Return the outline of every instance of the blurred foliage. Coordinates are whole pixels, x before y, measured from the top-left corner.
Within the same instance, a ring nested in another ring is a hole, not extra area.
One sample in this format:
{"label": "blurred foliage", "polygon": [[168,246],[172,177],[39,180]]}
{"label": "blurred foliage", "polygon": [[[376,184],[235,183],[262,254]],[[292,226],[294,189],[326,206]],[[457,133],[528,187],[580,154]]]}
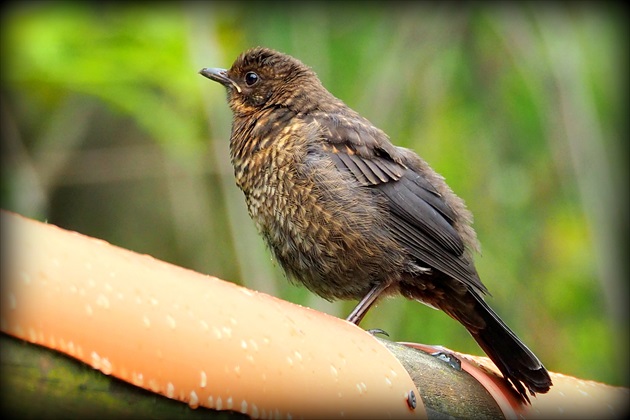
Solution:
{"label": "blurred foliage", "polygon": [[[2,17],[2,207],[177,264],[344,317],[356,302],[329,303],[285,281],[246,214],[242,195],[234,185],[228,150],[231,117],[222,87],[196,75],[201,67],[229,67],[241,50],[261,44],[293,55],[313,67],[329,90],[387,132],[396,144],[415,149],[442,175],[471,208],[484,252],[476,259],[479,273],[493,295],[488,301],[552,371],[628,386],[627,238],[628,230],[627,22],[621,5],[581,3],[554,4],[434,3],[221,3],[138,4],[24,2],[5,7]],[[417,303],[398,298],[384,301],[367,316],[362,327],[388,330],[393,340],[440,344],[457,350],[482,354],[465,330],[447,317]]]}

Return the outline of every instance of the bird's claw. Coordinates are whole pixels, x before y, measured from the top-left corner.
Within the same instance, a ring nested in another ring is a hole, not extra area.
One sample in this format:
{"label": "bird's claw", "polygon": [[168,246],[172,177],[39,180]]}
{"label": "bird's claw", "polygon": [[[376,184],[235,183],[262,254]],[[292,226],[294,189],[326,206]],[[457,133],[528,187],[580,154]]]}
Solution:
{"label": "bird's claw", "polygon": [[381,329],[375,328],[377,329],[370,329],[365,331],[367,332],[374,336],[377,334],[379,334],[389,337],[389,334],[385,331]]}
{"label": "bird's claw", "polygon": [[438,351],[430,354],[436,358],[445,362],[451,366],[454,370],[461,371],[461,362],[454,354],[447,351]]}

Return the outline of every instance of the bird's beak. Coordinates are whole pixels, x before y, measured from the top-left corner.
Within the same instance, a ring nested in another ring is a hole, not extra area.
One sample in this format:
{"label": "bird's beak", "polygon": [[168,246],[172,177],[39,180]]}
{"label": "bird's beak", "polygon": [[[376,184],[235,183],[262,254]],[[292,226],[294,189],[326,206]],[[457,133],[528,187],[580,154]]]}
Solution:
{"label": "bird's beak", "polygon": [[237,92],[241,93],[241,88],[232,80],[227,76],[227,70],[219,68],[203,68],[198,72],[203,76],[212,80],[220,83],[228,88],[233,88],[237,90]]}

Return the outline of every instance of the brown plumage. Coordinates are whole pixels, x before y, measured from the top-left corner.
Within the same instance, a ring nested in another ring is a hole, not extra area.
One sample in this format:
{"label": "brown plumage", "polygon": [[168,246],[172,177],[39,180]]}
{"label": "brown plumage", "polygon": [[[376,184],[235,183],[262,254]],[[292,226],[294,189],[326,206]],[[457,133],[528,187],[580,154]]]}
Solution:
{"label": "brown plumage", "polygon": [[544,366],[481,298],[487,291],[476,272],[471,254],[478,246],[470,212],[439,175],[411,150],[394,146],[387,135],[327,91],[312,70],[293,57],[265,48],[255,48],[242,53],[229,70],[206,68],[199,73],[225,86],[233,118],[230,147],[237,185],[244,192],[250,216],[289,278],[301,282],[310,290],[327,299],[362,299],[348,319],[358,324],[376,299],[385,295],[400,294],[440,309],[464,325],[473,337],[513,385],[523,401],[529,401],[525,387],[531,394],[547,392],[552,383]]}

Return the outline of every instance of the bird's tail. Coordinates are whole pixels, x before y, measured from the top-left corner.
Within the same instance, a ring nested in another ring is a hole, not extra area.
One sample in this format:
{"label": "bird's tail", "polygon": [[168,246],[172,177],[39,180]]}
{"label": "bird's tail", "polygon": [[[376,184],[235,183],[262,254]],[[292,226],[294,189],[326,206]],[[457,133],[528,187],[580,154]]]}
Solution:
{"label": "bird's tail", "polygon": [[525,389],[529,390],[532,396],[536,393],[546,393],[552,384],[549,374],[540,361],[487,304],[477,293],[472,293],[476,301],[475,313],[485,321],[485,327],[479,329],[469,328],[469,332],[502,373],[505,378],[509,380],[525,402],[529,403],[529,398]]}

